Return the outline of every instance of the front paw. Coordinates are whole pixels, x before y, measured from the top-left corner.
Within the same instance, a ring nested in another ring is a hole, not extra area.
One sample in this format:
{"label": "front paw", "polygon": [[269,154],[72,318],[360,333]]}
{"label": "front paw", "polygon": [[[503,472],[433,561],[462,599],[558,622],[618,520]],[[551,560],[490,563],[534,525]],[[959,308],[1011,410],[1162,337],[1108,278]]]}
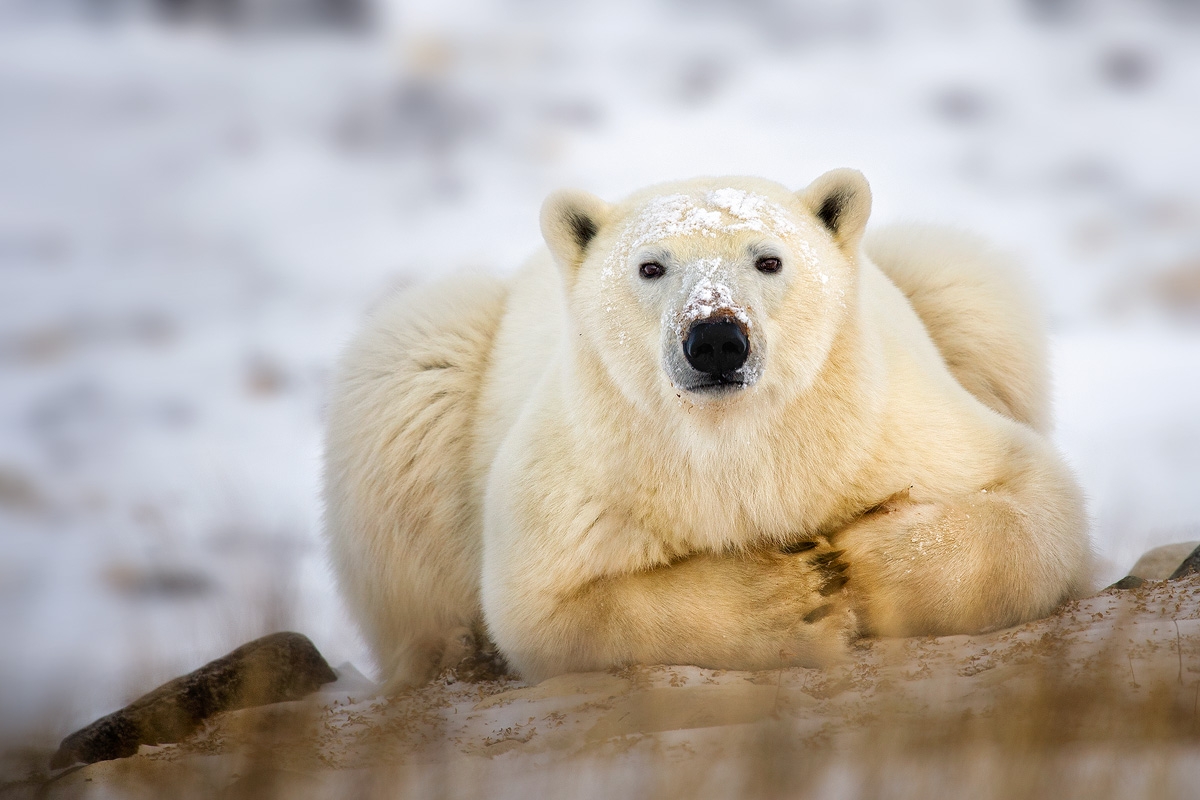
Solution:
{"label": "front paw", "polygon": [[778,609],[786,616],[783,620],[795,645],[783,654],[787,662],[812,666],[826,664],[840,659],[845,653],[847,645],[857,636],[858,620],[848,589],[852,570],[843,550],[834,548],[824,540],[793,544],[778,555],[780,571],[786,576],[778,600]]}

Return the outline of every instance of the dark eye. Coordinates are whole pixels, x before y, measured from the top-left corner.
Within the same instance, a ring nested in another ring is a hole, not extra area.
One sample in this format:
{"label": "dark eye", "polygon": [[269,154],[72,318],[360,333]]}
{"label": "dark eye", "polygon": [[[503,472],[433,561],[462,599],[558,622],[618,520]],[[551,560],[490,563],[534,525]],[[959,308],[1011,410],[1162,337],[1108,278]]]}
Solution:
{"label": "dark eye", "polygon": [[781,260],[775,257],[764,257],[757,260],[755,266],[760,272],[767,273],[776,273],[781,270],[782,265]]}
{"label": "dark eye", "polygon": [[652,279],[661,277],[666,271],[664,266],[656,262],[647,262],[640,265],[639,272],[643,278]]}

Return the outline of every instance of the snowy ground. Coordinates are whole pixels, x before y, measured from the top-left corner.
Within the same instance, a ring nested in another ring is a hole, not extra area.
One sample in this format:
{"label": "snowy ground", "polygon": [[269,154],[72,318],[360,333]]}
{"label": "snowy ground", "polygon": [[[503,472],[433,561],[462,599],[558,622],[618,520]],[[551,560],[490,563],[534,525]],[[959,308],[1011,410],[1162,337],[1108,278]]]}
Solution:
{"label": "snowy ground", "polygon": [[1010,798],[1068,800],[1194,798],[1200,773],[1197,661],[1200,656],[1200,575],[1074,601],[1049,618],[985,635],[861,640],[848,662],[823,669],[796,668],[751,672],[654,665],[558,676],[531,687],[512,680],[464,682],[445,676],[414,692],[383,699],[362,675],[348,674],[305,700],[220,714],[179,745],[143,746],[136,755],[65,772],[40,795],[34,782],[20,797],[424,798],[633,797],[686,798]]}
{"label": "snowy ground", "polygon": [[1200,16],[1194,3],[806,2],[607,4],[569,15],[555,3],[407,3],[369,35],[226,33],[204,28],[170,29],[131,19],[89,28],[67,19],[31,21],[0,0],[0,639],[0,727],[9,732],[35,724],[51,739],[254,636],[286,625],[309,634],[331,662],[369,663],[334,594],[318,540],[320,428],[329,365],[365,310],[388,289],[472,265],[509,271],[538,243],[537,208],[548,190],[570,184],[612,197],[657,180],[707,173],[755,173],[800,186],[831,166],[856,165],[872,180],[877,222],[912,218],[963,223],[1014,249],[1030,266],[1053,317],[1060,442],[1090,495],[1096,545],[1115,578],[1151,545],[1200,537],[1200,104]]}

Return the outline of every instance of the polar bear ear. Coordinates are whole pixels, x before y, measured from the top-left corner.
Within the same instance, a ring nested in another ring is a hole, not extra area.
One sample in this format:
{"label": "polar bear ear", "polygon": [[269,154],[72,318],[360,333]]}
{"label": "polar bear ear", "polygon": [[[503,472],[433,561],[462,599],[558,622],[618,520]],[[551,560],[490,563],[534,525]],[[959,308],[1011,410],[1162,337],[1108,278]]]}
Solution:
{"label": "polar bear ear", "polygon": [[854,169],[843,168],[830,171],[820,176],[805,189],[798,192],[799,199],[830,232],[843,249],[852,252],[856,250],[870,213],[872,201],[869,185],[862,173]]}
{"label": "polar bear ear", "polygon": [[561,190],[550,195],[543,204],[540,219],[542,234],[557,263],[567,274],[573,274],[584,259],[587,249],[607,220],[611,207],[599,198],[586,192],[571,190]]}

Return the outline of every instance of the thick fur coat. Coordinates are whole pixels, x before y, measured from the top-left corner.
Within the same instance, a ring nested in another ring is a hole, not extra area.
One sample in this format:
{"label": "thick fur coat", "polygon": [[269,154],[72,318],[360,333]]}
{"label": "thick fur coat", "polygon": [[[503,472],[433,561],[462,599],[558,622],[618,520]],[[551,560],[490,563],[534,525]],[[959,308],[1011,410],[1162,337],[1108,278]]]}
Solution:
{"label": "thick fur coat", "polygon": [[[680,663],[744,669],[831,662],[854,636],[969,633],[1034,619],[1089,588],[1090,553],[1080,489],[1050,443],[1045,334],[1033,304],[1009,264],[972,235],[936,228],[890,228],[864,240],[871,191],[859,172],[836,169],[800,192],[751,178],[701,179],[653,187],[614,205],[577,191],[551,195],[541,213],[546,248],[509,280],[464,274],[399,294],[377,311],[343,356],[334,387],[326,449],[326,532],[340,587],[391,687],[419,684],[490,637],[511,666],[527,679],[629,663]],[[728,372],[706,367],[696,342],[698,330],[727,331]]]}

